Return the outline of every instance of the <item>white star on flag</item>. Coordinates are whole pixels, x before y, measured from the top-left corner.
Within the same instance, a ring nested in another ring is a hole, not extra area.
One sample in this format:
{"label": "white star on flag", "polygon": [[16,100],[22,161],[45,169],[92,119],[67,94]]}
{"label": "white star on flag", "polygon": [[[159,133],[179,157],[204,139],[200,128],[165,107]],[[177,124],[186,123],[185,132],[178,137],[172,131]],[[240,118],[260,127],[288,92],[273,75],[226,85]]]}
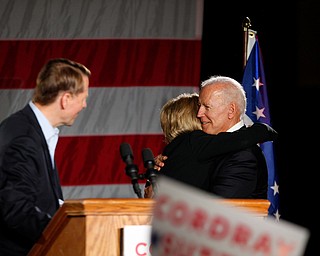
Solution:
{"label": "white star on flag", "polygon": [[256,87],[256,90],[259,91],[259,86],[262,86],[263,84],[264,83],[260,82],[260,77],[257,79],[256,80],[254,76],[253,78],[254,80],[254,84],[252,86]]}
{"label": "white star on flag", "polygon": [[264,116],[263,112],[265,109],[266,108],[259,109],[256,105],[256,111],[253,112],[253,115],[254,113],[257,117],[256,118],[258,121],[260,117],[265,117],[265,114]]}
{"label": "white star on flag", "polygon": [[275,196],[278,192],[279,194],[279,187],[276,182],[275,180],[274,184],[275,185],[270,187],[274,190],[274,194]]}
{"label": "white star on flag", "polygon": [[274,212],[274,215],[277,221],[280,221],[280,216],[281,216],[278,210],[277,210],[275,214]]}

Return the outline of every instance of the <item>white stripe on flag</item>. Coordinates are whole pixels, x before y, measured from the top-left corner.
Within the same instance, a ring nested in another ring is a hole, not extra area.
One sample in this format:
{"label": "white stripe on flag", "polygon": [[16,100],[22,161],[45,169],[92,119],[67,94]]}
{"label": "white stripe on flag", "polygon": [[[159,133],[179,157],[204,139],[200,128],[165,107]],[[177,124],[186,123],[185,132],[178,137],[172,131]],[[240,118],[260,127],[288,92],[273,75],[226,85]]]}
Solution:
{"label": "white stripe on flag", "polygon": [[193,39],[196,37],[201,38],[202,30],[202,18],[203,0],[159,0],[155,1],[137,0],[130,1],[126,0],[72,0],[68,1],[60,0],[35,0],[31,1],[19,0],[1,0],[0,19],[0,38],[13,39],[15,40],[20,39],[80,39],[135,38],[156,38],[163,39],[168,38]]}
{"label": "white stripe on flag", "polygon": [[[80,186],[82,185],[74,186],[64,186],[62,187],[64,198],[64,199],[68,199],[99,198],[105,198],[107,194],[108,195],[112,195],[113,198],[135,198],[139,197],[134,192],[132,184],[115,184],[111,185],[94,185]],[[144,184],[140,184],[140,188],[143,195]]]}
{"label": "white stripe on flag", "polygon": [[[184,92],[198,92],[198,87],[168,86],[150,86],[148,87],[124,87],[90,88],[88,102],[87,100],[88,107],[80,113],[72,127],[61,127],[61,136],[102,135],[139,134],[162,134],[160,126],[159,117],[160,109],[167,100]],[[0,115],[0,121],[10,114],[24,107],[31,98],[33,90],[27,89],[18,89],[14,90],[0,90],[0,100],[1,104]]]}

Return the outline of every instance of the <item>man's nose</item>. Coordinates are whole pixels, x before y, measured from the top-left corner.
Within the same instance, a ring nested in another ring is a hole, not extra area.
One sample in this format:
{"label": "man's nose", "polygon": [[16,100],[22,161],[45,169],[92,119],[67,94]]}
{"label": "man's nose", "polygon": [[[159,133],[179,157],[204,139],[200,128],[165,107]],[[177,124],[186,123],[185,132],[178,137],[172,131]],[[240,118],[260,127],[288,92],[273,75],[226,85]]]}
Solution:
{"label": "man's nose", "polygon": [[197,113],[197,117],[202,117],[203,115],[203,110],[201,109],[204,109],[200,106]]}

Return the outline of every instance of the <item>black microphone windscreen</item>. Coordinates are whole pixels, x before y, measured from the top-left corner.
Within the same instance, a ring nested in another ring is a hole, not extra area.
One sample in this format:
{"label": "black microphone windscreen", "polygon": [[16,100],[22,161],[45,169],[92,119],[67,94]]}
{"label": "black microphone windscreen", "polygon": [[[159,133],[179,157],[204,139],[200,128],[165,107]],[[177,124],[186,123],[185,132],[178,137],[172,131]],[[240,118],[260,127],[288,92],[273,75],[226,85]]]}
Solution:
{"label": "black microphone windscreen", "polygon": [[120,146],[120,153],[123,160],[124,161],[126,162],[128,158],[129,156],[129,158],[133,159],[133,154],[132,149],[130,145],[131,144],[126,143],[122,143]]}
{"label": "black microphone windscreen", "polygon": [[148,163],[154,163],[154,156],[151,150],[152,149],[146,148],[144,150],[143,148],[142,155],[145,168],[146,166],[147,168]]}

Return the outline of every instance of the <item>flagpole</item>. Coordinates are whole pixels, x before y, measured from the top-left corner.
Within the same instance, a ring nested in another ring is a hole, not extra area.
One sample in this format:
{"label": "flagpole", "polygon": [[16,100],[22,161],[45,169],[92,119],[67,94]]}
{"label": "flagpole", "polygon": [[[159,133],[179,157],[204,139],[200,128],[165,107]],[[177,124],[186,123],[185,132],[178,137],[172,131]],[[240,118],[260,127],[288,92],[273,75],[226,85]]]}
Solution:
{"label": "flagpole", "polygon": [[242,24],[243,28],[243,68],[245,68],[248,56],[248,48],[249,34],[249,30],[251,26],[251,22],[249,18],[250,17],[246,17],[243,22]]}

